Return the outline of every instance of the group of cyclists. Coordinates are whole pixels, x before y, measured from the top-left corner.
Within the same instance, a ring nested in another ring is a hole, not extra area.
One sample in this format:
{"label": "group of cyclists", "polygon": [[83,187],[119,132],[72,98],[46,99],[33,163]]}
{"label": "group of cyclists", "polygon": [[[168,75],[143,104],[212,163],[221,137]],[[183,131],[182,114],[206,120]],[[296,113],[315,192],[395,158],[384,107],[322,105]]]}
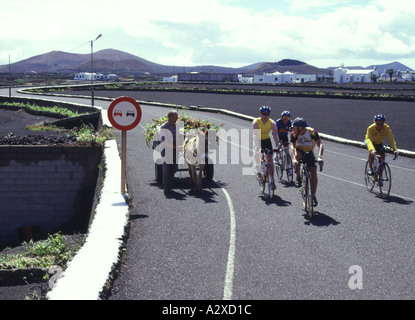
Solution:
{"label": "group of cyclists", "polygon": [[[296,176],[296,186],[301,187],[300,166],[297,164],[301,161],[306,161],[311,173],[313,206],[317,206],[318,203],[316,195],[318,183],[317,170],[316,161],[323,164],[323,160],[324,146],[320,138],[318,131],[308,125],[305,119],[298,117],[292,120],[290,111],[283,111],[280,118],[276,121],[270,119],[271,109],[268,105],[259,107],[260,117],[254,119],[252,123],[255,153],[256,173],[260,179],[259,167],[260,165],[259,150],[274,150],[272,144],[270,137],[271,132],[277,147],[289,145],[289,150]],[[365,144],[369,152],[368,160],[369,162],[369,174],[374,175],[372,166],[374,157],[376,153],[384,153],[383,143],[387,136],[396,158],[398,154],[395,140],[390,127],[385,123],[386,117],[382,113],[374,116],[374,123],[367,128],[365,139]],[[270,172],[273,177],[274,169],[273,161],[270,161],[271,168]],[[317,160],[313,151],[316,145],[318,147]]]}

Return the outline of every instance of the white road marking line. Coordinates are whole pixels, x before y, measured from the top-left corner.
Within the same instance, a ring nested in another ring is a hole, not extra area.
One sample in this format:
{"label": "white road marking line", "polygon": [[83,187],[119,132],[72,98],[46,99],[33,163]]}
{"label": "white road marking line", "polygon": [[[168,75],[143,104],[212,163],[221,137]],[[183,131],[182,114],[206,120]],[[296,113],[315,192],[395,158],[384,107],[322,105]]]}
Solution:
{"label": "white road marking line", "polygon": [[[362,184],[351,181],[344,179],[332,176],[319,172],[318,174],[322,176],[323,176],[337,180],[348,183],[358,186],[366,188],[366,186]],[[390,196],[393,196],[401,198],[407,200],[415,202],[415,199],[414,199],[400,195],[392,193],[390,193]]]}
{"label": "white road marking line", "polygon": [[[343,156],[343,157],[347,157],[355,159],[366,162],[367,161],[367,157],[366,159],[353,156],[343,153],[341,153],[329,150],[325,150],[325,152],[331,153]],[[412,172],[415,172],[415,170],[413,169],[402,167],[396,166],[391,164],[391,162],[388,162],[388,163],[391,168],[395,168]]]}
{"label": "white road marking line", "polygon": [[231,300],[232,298],[233,288],[234,266],[236,246],[236,224],[235,213],[232,201],[230,196],[226,189],[222,187],[219,182],[215,182],[221,189],[225,195],[228,203],[230,214],[230,237],[228,255],[227,265],[225,279],[224,289],[223,300]]}
{"label": "white road marking line", "polygon": [[[230,213],[230,237],[228,255],[227,264],[224,287],[223,300],[232,300],[233,290],[234,268],[235,257],[236,247],[236,224],[235,213],[231,197],[230,196],[226,189],[221,186],[221,184],[216,181],[214,181],[221,189],[227,199],[228,204]],[[366,186],[364,185],[340,178],[321,173],[319,173],[320,175],[355,185],[366,188]],[[247,148],[231,141],[221,138],[219,139],[225,141],[228,143],[248,150],[253,151],[251,148]],[[397,196],[415,202],[415,200],[410,198],[398,195],[395,195],[391,193],[391,195]],[[356,160],[367,161],[364,159],[352,156],[348,156],[351,158],[358,159]],[[344,156],[346,156],[337,152],[331,151],[331,153],[338,154]],[[414,170],[403,168],[399,169],[405,169],[410,171]]]}

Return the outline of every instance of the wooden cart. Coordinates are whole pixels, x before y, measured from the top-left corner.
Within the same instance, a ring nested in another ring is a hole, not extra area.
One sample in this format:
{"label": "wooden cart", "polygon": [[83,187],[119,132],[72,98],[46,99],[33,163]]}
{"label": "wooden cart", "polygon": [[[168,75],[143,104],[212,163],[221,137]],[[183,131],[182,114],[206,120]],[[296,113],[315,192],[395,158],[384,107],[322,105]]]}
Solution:
{"label": "wooden cart", "polygon": [[[206,134],[205,137],[205,165],[203,169],[203,177],[205,181],[209,181],[213,180],[214,172],[214,167],[213,163],[209,163],[208,150],[209,152],[208,139],[208,134]],[[155,163],[155,177],[156,181],[161,182],[162,180],[162,165],[160,164]],[[152,143],[152,148],[153,150],[157,148],[160,144],[161,143],[159,134],[157,134]],[[183,157],[183,161],[178,161],[178,163],[184,163],[178,165],[178,171],[188,171],[187,165]],[[197,167],[197,170],[199,170],[199,167]]]}

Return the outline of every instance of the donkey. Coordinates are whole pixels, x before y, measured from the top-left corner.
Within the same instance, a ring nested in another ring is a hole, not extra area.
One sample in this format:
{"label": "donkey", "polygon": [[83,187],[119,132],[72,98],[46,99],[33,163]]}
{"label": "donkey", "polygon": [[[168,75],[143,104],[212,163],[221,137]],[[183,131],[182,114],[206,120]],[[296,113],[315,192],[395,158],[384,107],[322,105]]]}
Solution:
{"label": "donkey", "polygon": [[[186,138],[184,143],[183,150],[184,157],[188,167],[190,177],[190,181],[191,191],[202,192],[202,177],[203,171],[205,164],[205,139],[205,135],[196,134],[196,135],[192,137]],[[199,166],[199,171],[197,174],[196,167]]]}

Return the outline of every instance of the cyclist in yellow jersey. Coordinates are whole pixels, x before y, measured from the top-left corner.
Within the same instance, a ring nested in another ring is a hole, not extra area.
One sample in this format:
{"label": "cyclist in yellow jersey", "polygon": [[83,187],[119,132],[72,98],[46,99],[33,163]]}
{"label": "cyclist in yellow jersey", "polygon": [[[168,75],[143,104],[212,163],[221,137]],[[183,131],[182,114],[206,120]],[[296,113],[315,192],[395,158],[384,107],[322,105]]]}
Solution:
{"label": "cyclist in yellow jersey", "polygon": [[366,132],[365,143],[369,152],[368,159],[369,163],[369,167],[368,174],[373,176],[373,170],[372,166],[375,154],[380,153],[378,154],[384,153],[383,143],[386,138],[387,137],[392,148],[394,153],[395,157],[400,153],[397,150],[396,142],[389,126],[385,123],[386,119],[385,115],[379,114],[374,116],[374,123],[368,127]]}
{"label": "cyclist in yellow jersey", "polygon": [[300,169],[298,163],[307,153],[308,158],[306,159],[310,170],[312,185],[313,206],[317,206],[318,202],[317,203],[316,193],[318,184],[317,171],[314,154],[313,151],[316,145],[318,146],[318,161],[323,162],[324,145],[322,143],[318,133],[316,130],[308,126],[307,122],[302,118],[296,118],[293,122],[293,129],[290,142],[290,148],[291,156],[293,160],[293,164],[296,168],[297,182],[297,186],[301,186]]}
{"label": "cyclist in yellow jersey", "polygon": [[[260,113],[260,117],[253,120],[252,125],[254,136],[255,159],[256,165],[256,172],[258,175],[259,159],[259,149],[266,149],[273,150],[272,143],[270,137],[270,133],[272,130],[272,133],[276,147],[279,145],[278,130],[275,122],[270,118],[271,108],[268,106],[261,106],[259,109]],[[274,166],[271,155],[270,167],[272,177],[274,174]]]}

